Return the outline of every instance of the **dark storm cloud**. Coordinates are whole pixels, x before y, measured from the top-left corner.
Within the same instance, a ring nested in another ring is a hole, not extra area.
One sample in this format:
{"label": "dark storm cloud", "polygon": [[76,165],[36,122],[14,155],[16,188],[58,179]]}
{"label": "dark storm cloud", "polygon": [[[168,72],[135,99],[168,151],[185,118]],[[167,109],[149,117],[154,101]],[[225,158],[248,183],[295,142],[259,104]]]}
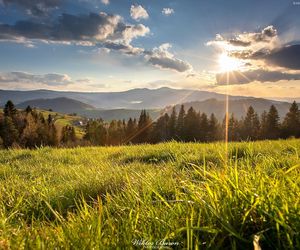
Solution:
{"label": "dark storm cloud", "polygon": [[262,49],[258,51],[245,50],[241,51],[233,51],[228,54],[229,56],[234,57],[240,59],[261,60],[265,60],[266,63],[270,65],[277,66],[289,69],[298,70],[300,70],[300,44],[296,44],[296,45],[287,46],[276,49],[271,50],[267,49]]}
{"label": "dark storm cloud", "polygon": [[8,5],[14,4],[20,7],[25,9],[28,13],[29,14],[36,16],[41,16],[45,15],[51,10],[61,5],[61,4],[63,0],[2,0],[5,6],[10,6]]}
{"label": "dark storm cloud", "polygon": [[276,82],[282,80],[300,80],[300,74],[285,73],[276,71],[270,71],[258,69],[259,70],[252,70],[243,72],[237,71],[235,71],[227,73],[222,73],[216,74],[216,81],[218,85],[226,85],[227,83],[230,85],[242,84],[246,84],[254,81],[265,82]]}
{"label": "dark storm cloud", "polygon": [[28,20],[24,21],[17,21],[14,25],[4,24],[0,24],[0,40],[7,40],[30,39],[35,39],[47,41],[62,42],[93,43],[104,41],[122,41],[128,43],[133,39],[139,36],[145,36],[149,31],[150,29],[141,24],[132,25],[128,25],[122,22],[122,18],[117,15],[109,15],[105,13],[91,13],[87,15],[79,15],[63,14],[55,22],[39,23],[35,21]]}
{"label": "dark storm cloud", "polygon": [[297,45],[293,45],[284,47],[273,51],[265,56],[265,60],[269,63],[273,65],[282,67],[290,69],[300,70],[300,46],[298,43]]}

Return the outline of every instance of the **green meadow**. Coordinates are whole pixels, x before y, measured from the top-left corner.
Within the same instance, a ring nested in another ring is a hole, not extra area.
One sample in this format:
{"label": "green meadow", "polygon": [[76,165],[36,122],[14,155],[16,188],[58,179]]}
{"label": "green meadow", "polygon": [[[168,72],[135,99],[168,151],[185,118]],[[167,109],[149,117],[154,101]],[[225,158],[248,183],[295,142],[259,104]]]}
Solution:
{"label": "green meadow", "polygon": [[300,140],[292,139],[288,140],[253,142],[229,143],[227,156],[224,143],[213,143],[209,144],[172,142],[155,145],[146,145],[111,147],[87,147],[67,149],[43,148],[35,150],[0,150],[0,249],[177,249],[252,249],[259,244],[264,249],[300,249],[300,211],[299,207],[300,193]]}

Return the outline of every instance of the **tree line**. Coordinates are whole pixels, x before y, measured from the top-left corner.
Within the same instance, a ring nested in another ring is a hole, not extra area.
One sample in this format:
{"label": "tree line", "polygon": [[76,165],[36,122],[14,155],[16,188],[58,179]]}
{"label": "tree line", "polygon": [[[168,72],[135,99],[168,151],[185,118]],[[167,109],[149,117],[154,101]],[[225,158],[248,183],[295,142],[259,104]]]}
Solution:
{"label": "tree line", "polygon": [[[89,121],[86,127],[86,132],[84,138],[89,141],[94,145],[116,145],[132,143],[134,144],[143,143],[156,143],[174,140],[186,142],[207,142],[224,140],[226,127],[226,116],[221,123],[217,119],[213,113],[209,116],[205,113],[196,112],[193,107],[189,108],[186,112],[183,104],[177,114],[175,106],[170,114],[166,113],[161,116],[155,121],[152,120],[147,112],[143,110],[138,120],[130,118],[128,122],[114,120],[108,124],[101,119],[97,120]],[[277,139],[285,139],[291,137],[300,138],[300,112],[297,103],[293,102],[288,112],[285,116],[282,123],[275,105],[271,105],[269,110],[264,112],[259,116],[251,105],[248,109],[245,116],[238,120],[232,113],[228,118],[228,141],[235,141]]]}
{"label": "tree line", "polygon": [[71,141],[76,141],[75,131],[74,127],[70,126],[66,126],[62,128],[61,137],[58,133],[57,128],[54,123],[54,119],[50,113],[46,119],[43,114],[33,109],[29,106],[24,110],[17,110],[14,105],[12,101],[8,101],[5,105],[3,110],[3,114],[0,114],[0,147],[8,148],[13,147],[31,148],[45,146],[55,146],[62,145]]}
{"label": "tree line", "polygon": [[259,116],[252,106],[248,107],[245,117],[238,119],[231,113],[228,118],[224,117],[223,121],[218,121],[214,114],[208,116],[206,113],[196,112],[193,107],[189,108],[187,112],[182,104],[178,113],[174,107],[170,113],[164,113],[157,119],[154,122],[146,111],[142,110],[139,119],[135,119],[131,118],[127,121],[123,120],[114,120],[108,123],[101,119],[89,120],[85,127],[85,132],[82,139],[77,138],[74,127],[69,125],[64,126],[59,133],[57,127],[55,126],[53,118],[50,113],[46,119],[42,113],[28,107],[24,110],[18,111],[12,102],[8,101],[4,108],[3,113],[0,117],[0,145],[6,148],[17,146],[27,148],[31,148],[43,146],[65,146],[88,145],[116,145],[127,144],[156,143],[174,140],[185,142],[208,142],[224,140],[227,127],[229,141],[261,140],[268,139],[285,139],[291,137],[300,138],[300,113],[299,108],[296,102],[292,103],[288,112],[281,121],[276,107],[273,105]]}

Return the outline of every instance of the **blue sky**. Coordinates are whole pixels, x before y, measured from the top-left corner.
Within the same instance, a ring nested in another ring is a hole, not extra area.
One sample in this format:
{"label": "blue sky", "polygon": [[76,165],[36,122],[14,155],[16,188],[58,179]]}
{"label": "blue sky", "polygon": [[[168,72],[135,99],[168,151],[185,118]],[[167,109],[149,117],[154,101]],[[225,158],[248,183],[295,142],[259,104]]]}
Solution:
{"label": "blue sky", "polygon": [[[230,72],[230,91],[235,94],[262,96],[300,96],[299,85],[300,80],[299,45],[300,40],[299,27],[300,2],[285,0],[246,1],[200,0],[178,0],[174,1],[148,0],[132,1],[120,0],[0,0],[0,89],[38,89],[43,88],[57,90],[98,91],[116,91],[139,87],[155,88],[163,86],[202,89],[220,92],[225,92],[224,76]],[[287,63],[289,54],[297,55]]]}

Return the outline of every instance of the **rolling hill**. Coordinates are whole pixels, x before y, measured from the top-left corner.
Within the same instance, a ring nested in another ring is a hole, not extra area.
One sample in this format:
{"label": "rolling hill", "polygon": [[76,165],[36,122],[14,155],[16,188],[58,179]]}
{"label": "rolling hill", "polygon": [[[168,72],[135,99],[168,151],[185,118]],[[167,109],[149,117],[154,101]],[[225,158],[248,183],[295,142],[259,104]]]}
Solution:
{"label": "rolling hill", "polygon": [[72,99],[64,97],[58,97],[60,98],[48,99],[36,99],[27,101],[17,104],[17,108],[21,108],[23,109],[29,106],[39,109],[48,110],[50,109],[56,112],[65,113],[81,113],[85,110],[91,110],[95,109],[94,107],[90,105],[77,100]]}
{"label": "rolling hill", "polygon": [[[122,119],[128,120],[130,117],[138,119],[141,112],[141,109],[98,109],[88,104],[68,98],[56,98],[52,99],[37,99],[24,102],[17,105],[18,108],[24,109],[29,105],[38,109],[47,110],[51,109],[56,112],[67,114],[75,113],[81,116],[89,118],[101,118],[107,121]],[[240,118],[246,114],[247,110],[250,105],[251,105],[259,115],[264,111],[268,111],[271,105],[274,104],[278,110],[280,117],[283,118],[288,111],[291,103],[285,102],[281,102],[258,98],[246,98],[242,99],[231,99],[229,102],[229,112],[234,113],[237,118]],[[192,106],[196,111],[204,112],[209,115],[213,112],[220,121],[224,118],[225,112],[225,100],[218,100],[214,98],[202,101],[198,101],[183,103],[186,111]],[[147,109],[153,120],[158,117],[165,112],[171,113],[171,104],[163,109]],[[179,112],[180,104],[175,105],[177,112]]]}

